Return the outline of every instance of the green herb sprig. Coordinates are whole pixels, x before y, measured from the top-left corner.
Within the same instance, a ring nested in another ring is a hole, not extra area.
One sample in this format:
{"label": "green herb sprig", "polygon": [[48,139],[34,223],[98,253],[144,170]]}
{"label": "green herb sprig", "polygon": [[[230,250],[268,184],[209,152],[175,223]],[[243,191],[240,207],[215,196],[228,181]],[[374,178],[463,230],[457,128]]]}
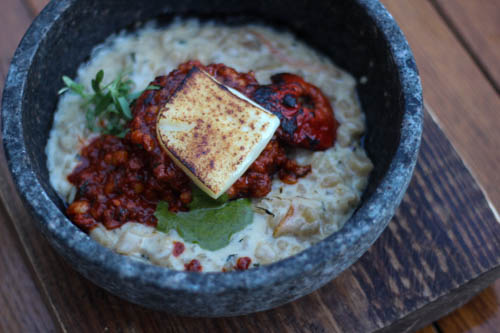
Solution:
{"label": "green herb sprig", "polygon": [[61,77],[65,85],[58,93],[62,94],[67,91],[71,91],[81,96],[83,99],[82,107],[85,107],[86,117],[86,124],[88,129],[94,132],[113,135],[121,138],[125,136],[128,131],[126,125],[133,117],[130,107],[130,104],[135,100],[146,90],[155,90],[161,88],[156,86],[149,86],[142,91],[131,93],[132,86],[133,82],[129,79],[125,79],[125,75],[122,73],[107,85],[101,86],[104,76],[104,71],[100,70],[91,82],[93,92],[86,92],[85,87],[81,84],[77,83],[67,76]]}

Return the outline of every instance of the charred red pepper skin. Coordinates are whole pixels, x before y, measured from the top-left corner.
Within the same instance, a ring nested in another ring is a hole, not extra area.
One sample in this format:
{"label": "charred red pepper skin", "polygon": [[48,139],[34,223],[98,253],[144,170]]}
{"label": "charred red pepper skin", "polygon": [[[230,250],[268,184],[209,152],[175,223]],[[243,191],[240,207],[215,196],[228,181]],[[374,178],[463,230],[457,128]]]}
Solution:
{"label": "charred red pepper skin", "polygon": [[258,87],[253,93],[251,98],[276,115],[280,118],[281,124],[277,132],[278,139],[287,145],[304,148],[311,150],[324,150],[332,147],[335,141],[338,124],[334,116],[333,110],[327,97],[315,86],[306,82],[299,76],[293,74],[283,73],[274,75],[271,78],[272,84]]}

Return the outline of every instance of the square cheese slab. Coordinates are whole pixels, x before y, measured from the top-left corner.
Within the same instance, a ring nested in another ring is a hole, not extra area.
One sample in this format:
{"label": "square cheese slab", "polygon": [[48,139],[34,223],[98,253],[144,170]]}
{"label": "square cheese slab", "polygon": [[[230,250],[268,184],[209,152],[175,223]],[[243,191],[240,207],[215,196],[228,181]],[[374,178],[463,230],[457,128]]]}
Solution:
{"label": "square cheese slab", "polygon": [[180,84],[165,106],[160,110],[157,122],[157,133],[159,142],[170,157],[201,189],[213,198],[218,198],[240,177],[257,158],[269,142],[280,123],[277,117],[235,90],[221,84],[204,71],[194,67]]}

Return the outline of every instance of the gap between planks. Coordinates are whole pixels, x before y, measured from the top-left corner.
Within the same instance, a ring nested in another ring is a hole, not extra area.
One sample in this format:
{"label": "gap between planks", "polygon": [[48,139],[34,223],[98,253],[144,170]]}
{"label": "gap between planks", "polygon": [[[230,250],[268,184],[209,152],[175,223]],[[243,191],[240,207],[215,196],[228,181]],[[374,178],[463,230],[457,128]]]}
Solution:
{"label": "gap between planks", "polygon": [[[484,0],[480,1],[466,0],[455,0],[451,2],[448,0],[430,0],[432,4],[438,13],[450,28],[453,33],[464,49],[466,49],[478,67],[486,78],[494,88],[499,95],[500,93],[500,66],[498,62],[500,54],[500,2],[497,0]],[[481,17],[470,15],[481,13]],[[466,20],[471,19],[472,23]],[[466,28],[462,28],[465,24]]]}

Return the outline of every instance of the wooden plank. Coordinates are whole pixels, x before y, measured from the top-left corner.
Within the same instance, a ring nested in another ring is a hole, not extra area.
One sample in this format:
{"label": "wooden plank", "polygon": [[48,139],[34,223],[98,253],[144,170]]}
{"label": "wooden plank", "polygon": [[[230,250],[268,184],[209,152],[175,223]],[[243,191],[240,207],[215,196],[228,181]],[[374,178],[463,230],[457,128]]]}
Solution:
{"label": "wooden plank", "polygon": [[500,130],[500,98],[468,53],[460,44],[450,29],[443,21],[428,0],[411,1],[391,0],[381,0],[400,24],[413,49],[422,78],[425,99],[435,113],[445,133],[486,192],[495,208],[500,209],[500,173],[491,171],[497,169],[500,164]]}
{"label": "wooden plank", "polygon": [[[360,260],[336,279],[318,291],[297,301],[274,310],[237,318],[199,319],[177,317],[144,309],[121,300],[100,289],[78,275],[51,249],[38,233],[15,197],[3,188],[0,192],[8,198],[10,211],[18,216],[16,228],[52,308],[64,329],[83,331],[181,331],[185,332],[245,330],[251,332],[269,331],[273,332],[286,331],[371,332],[377,330],[398,332],[420,328],[460,305],[500,275],[500,225],[495,220],[480,190],[443,134],[427,115],[422,151],[414,179],[396,216],[382,236]],[[5,176],[5,163],[0,163],[1,175]]]}
{"label": "wooden plank", "polygon": [[[495,172],[499,154],[497,147],[500,142],[498,131],[498,97],[494,93],[494,88],[488,87],[487,78],[481,79],[480,70],[472,70],[474,60],[479,59],[490,74],[499,70],[498,54],[500,46],[498,32],[500,21],[498,17],[500,2],[493,0],[478,1],[460,0],[455,1],[439,0],[437,2],[453,24],[455,32],[459,34],[458,39],[454,40],[452,30],[439,20],[426,1],[411,1],[381,0],[397,20],[410,42],[415,54],[424,85],[424,95],[428,103],[432,106],[446,133],[450,134],[451,140],[469,165],[497,208],[499,208],[499,178]],[[483,304],[483,309],[476,310],[467,306],[467,311],[461,310],[447,317],[446,326],[439,320],[438,325],[443,333],[457,332],[459,328],[451,326],[449,322],[459,322],[463,324],[460,331],[478,331],[472,326],[478,322],[464,321],[462,317],[483,318],[484,322],[480,327],[486,325],[494,328],[500,319],[500,309],[487,307],[491,303],[483,299],[487,293],[479,296],[473,301]],[[500,291],[495,288],[489,292],[500,299]],[[466,51],[459,43],[465,40],[469,47]],[[467,53],[473,49],[475,59]],[[485,313],[490,313],[489,317],[481,317]],[[491,58],[492,51],[497,55]],[[481,144],[480,152],[476,149]]]}
{"label": "wooden plank", "polygon": [[500,1],[496,0],[483,0],[479,1],[463,0],[433,0],[433,3],[448,23],[457,34],[459,39],[466,48],[472,55],[499,94],[500,92]]}
{"label": "wooden plank", "polygon": [[22,254],[24,252],[19,242],[18,237],[12,227],[11,222],[8,218],[2,204],[0,202],[0,245],[0,286],[0,332],[44,332],[55,331],[53,321],[34,283],[28,264]]}
{"label": "wooden plank", "polygon": [[[12,55],[20,40],[30,23],[32,19],[30,12],[24,7],[21,1],[15,0],[2,0],[0,3],[0,79],[0,85],[3,87],[4,80],[7,74]],[[0,89],[0,98],[2,93]]]}
{"label": "wooden plank", "polygon": [[500,291],[500,280],[488,288],[460,309],[445,317],[438,321],[438,325],[442,333],[455,332],[484,333],[495,333],[499,331],[500,323],[499,307]]}
{"label": "wooden plank", "polygon": [[[8,218],[2,204],[0,203],[0,251],[0,332],[15,332],[56,331],[53,321],[32,278],[31,264],[26,262],[18,237],[13,228],[11,222]],[[14,0],[1,0],[0,5],[0,54],[0,97],[8,67],[12,55],[18,43],[33,18],[20,1]]]}

